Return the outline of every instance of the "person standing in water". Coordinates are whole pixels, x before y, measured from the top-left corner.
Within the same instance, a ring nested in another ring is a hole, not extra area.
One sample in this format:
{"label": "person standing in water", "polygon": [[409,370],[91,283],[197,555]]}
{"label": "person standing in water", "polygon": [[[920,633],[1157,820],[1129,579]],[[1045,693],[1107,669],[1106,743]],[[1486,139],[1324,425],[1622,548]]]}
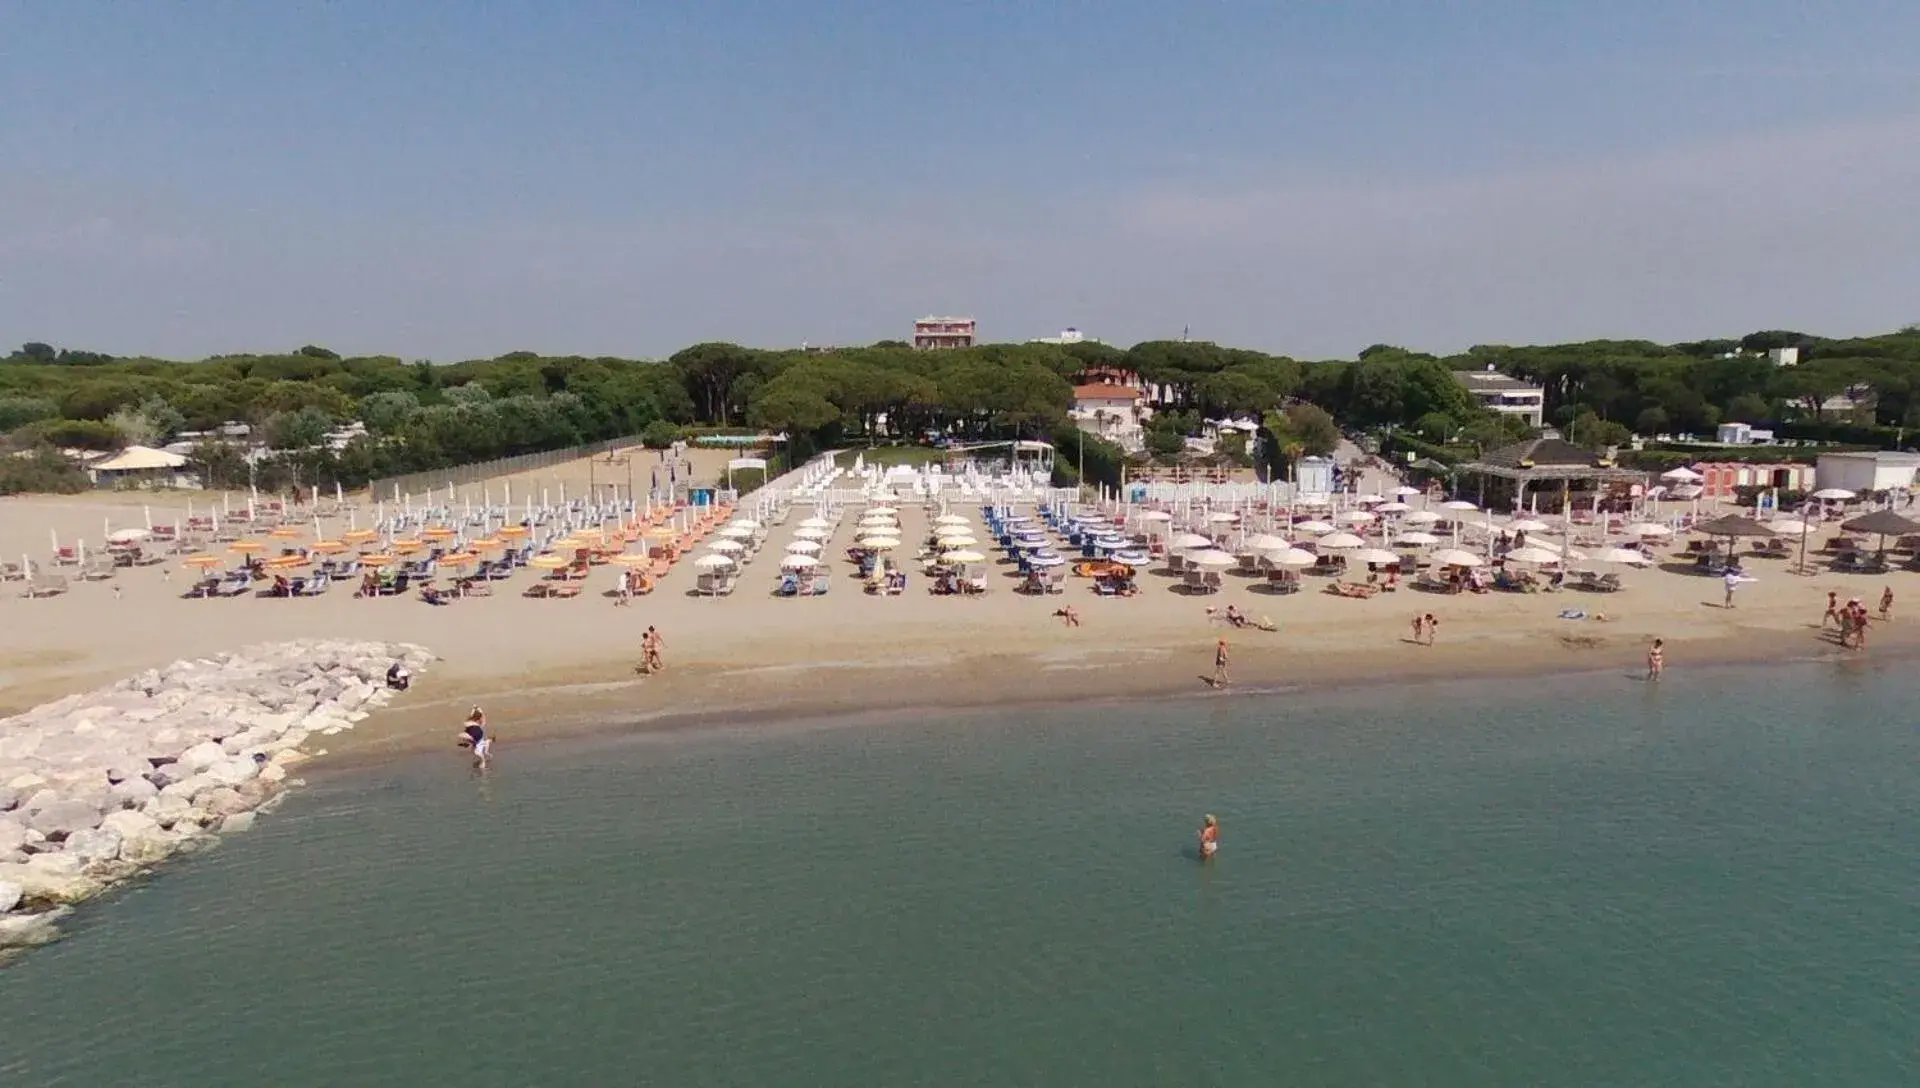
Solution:
{"label": "person standing in water", "polygon": [[1212,684],[1216,688],[1225,686],[1230,683],[1229,670],[1229,654],[1228,641],[1224,636],[1217,640],[1216,652]]}
{"label": "person standing in water", "polygon": [[1664,644],[1662,639],[1655,637],[1647,653],[1647,674],[1646,679],[1651,682],[1659,680],[1664,670]]}
{"label": "person standing in water", "polygon": [[492,739],[487,735],[485,714],[481,707],[475,705],[472,709],[458,737],[459,745],[470,749],[476,767],[485,768],[489,761]]}
{"label": "person standing in water", "polygon": [[1203,825],[1198,834],[1200,856],[1203,861],[1211,860],[1217,852],[1218,846],[1218,820],[1214,815],[1208,814],[1203,819]]}

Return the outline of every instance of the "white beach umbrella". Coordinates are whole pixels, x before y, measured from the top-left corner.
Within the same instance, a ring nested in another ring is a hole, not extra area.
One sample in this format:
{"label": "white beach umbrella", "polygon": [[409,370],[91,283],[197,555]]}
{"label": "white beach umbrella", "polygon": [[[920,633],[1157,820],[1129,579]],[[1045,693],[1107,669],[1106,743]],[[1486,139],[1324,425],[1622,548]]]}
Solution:
{"label": "white beach umbrella", "polygon": [[868,515],[883,515],[891,517],[897,515],[898,511],[895,507],[885,505],[868,507],[865,513]]}
{"label": "white beach umbrella", "polygon": [[1239,520],[1239,515],[1234,513],[1222,511],[1211,514],[1208,518],[1208,522],[1217,525],[1232,524]]}
{"label": "white beach umbrella", "polygon": [[966,536],[972,534],[972,528],[964,524],[948,524],[936,526],[933,534],[937,537]]}
{"label": "white beach umbrella", "polygon": [[1361,510],[1349,510],[1337,514],[1335,518],[1336,522],[1355,525],[1366,524],[1376,520],[1376,514]]}
{"label": "white beach umbrella", "polygon": [[1376,565],[1385,565],[1399,563],[1401,557],[1397,554],[1387,550],[1376,548],[1362,548],[1347,557],[1349,562],[1361,564]]}
{"label": "white beach umbrella", "polygon": [[1337,528],[1332,523],[1314,520],[1296,523],[1292,528],[1297,532],[1313,535],[1319,535],[1332,532]]}
{"label": "white beach umbrella", "polygon": [[1796,536],[1803,535],[1810,527],[1804,522],[1796,519],[1784,518],[1772,521],[1767,524],[1769,530],[1782,536]]}
{"label": "white beach umbrella", "polygon": [[1203,567],[1223,568],[1233,566],[1237,561],[1231,554],[1215,549],[1202,549],[1194,552],[1188,556],[1188,561],[1195,565]]}
{"label": "white beach umbrella", "polygon": [[1155,510],[1151,510],[1143,513],[1139,516],[1142,520],[1150,522],[1170,522],[1173,515],[1165,511]]}
{"label": "white beach umbrella", "polygon": [[808,540],[824,540],[830,537],[831,533],[826,528],[804,526],[795,531],[795,539]]}
{"label": "white beach umbrella", "polygon": [[817,542],[805,540],[796,540],[788,544],[785,551],[791,554],[805,554],[809,555],[816,554],[821,550],[821,545]]}
{"label": "white beach umbrella", "polygon": [[781,560],[781,568],[787,570],[801,570],[810,569],[818,565],[818,560],[812,556],[800,554],[788,554]]}
{"label": "white beach umbrella", "polygon": [[941,562],[960,564],[982,562],[985,558],[981,553],[963,549],[944,553],[941,557]]}
{"label": "white beach umbrella", "polygon": [[705,554],[694,560],[694,567],[705,569],[715,569],[728,568],[734,566],[734,560],[724,554]]}
{"label": "white beach umbrella", "polygon": [[1387,514],[1399,514],[1408,512],[1411,508],[1406,503],[1398,501],[1384,502],[1376,508],[1376,513]]}
{"label": "white beach umbrella", "polygon": [[1416,530],[1400,534],[1395,539],[1394,543],[1416,546],[1430,546],[1440,543],[1440,538],[1432,534]]}
{"label": "white beach umbrella", "polygon": [[749,538],[753,535],[754,529],[733,525],[727,525],[716,531],[716,535],[723,538],[732,539],[742,539]]}
{"label": "white beach umbrella", "polygon": [[1602,552],[1598,557],[1601,562],[1624,565],[1643,566],[1650,562],[1643,553],[1635,549],[1623,548],[1611,548]]}
{"label": "white beach umbrella", "polygon": [[858,542],[860,547],[873,551],[886,551],[900,546],[901,542],[900,538],[891,536],[873,536],[864,538]]}
{"label": "white beach umbrella", "polygon": [[1423,491],[1419,488],[1408,485],[1403,485],[1393,489],[1392,494],[1403,498],[1413,496],[1423,495]]}
{"label": "white beach umbrella", "polygon": [[1505,558],[1510,562],[1535,565],[1552,563],[1560,561],[1561,556],[1555,551],[1537,547],[1523,547],[1508,552]]}
{"label": "white beach umbrella", "polygon": [[1481,565],[1482,561],[1480,557],[1472,553],[1459,549],[1443,549],[1432,554],[1430,561],[1435,565],[1441,566],[1474,567]]}
{"label": "white beach umbrella", "polygon": [[1318,562],[1318,557],[1312,553],[1301,549],[1288,547],[1262,553],[1262,558],[1270,564],[1287,567],[1301,567],[1312,566]]}
{"label": "white beach umbrella", "polygon": [[1333,551],[1360,548],[1364,546],[1364,539],[1351,533],[1337,532],[1320,537],[1317,543],[1321,551]]}
{"label": "white beach umbrella", "polygon": [[1211,547],[1213,542],[1208,538],[1199,534],[1189,532],[1174,535],[1169,542],[1169,546],[1178,550],[1186,550]]}
{"label": "white beach umbrella", "polygon": [[962,550],[971,548],[977,545],[978,541],[972,536],[961,535],[941,538],[938,546],[943,550]]}
{"label": "white beach umbrella", "polygon": [[1686,483],[1698,483],[1705,479],[1704,475],[1685,467],[1681,466],[1660,474],[1661,479],[1673,482]]}
{"label": "white beach umbrella", "polygon": [[933,519],[935,526],[963,526],[969,524],[968,519],[960,515],[948,514],[942,514]]}
{"label": "white beach umbrella", "polygon": [[744,546],[737,541],[723,538],[714,540],[707,545],[708,550],[715,553],[734,554],[744,550]]}
{"label": "white beach umbrella", "polygon": [[1368,505],[1381,503],[1385,501],[1384,497],[1380,495],[1371,493],[1356,495],[1354,501],[1358,504]]}
{"label": "white beach umbrella", "polygon": [[1474,503],[1463,500],[1451,500],[1441,504],[1440,509],[1459,512],[1471,512],[1480,509]]}
{"label": "white beach umbrella", "polygon": [[1258,552],[1262,552],[1290,547],[1290,542],[1283,538],[1272,534],[1261,533],[1248,537],[1245,543],[1245,547]]}
{"label": "white beach umbrella", "polygon": [[896,518],[889,516],[869,516],[859,519],[858,526],[862,529],[868,529],[878,527],[895,527],[899,524]]}
{"label": "white beach umbrella", "polygon": [[1314,508],[1326,507],[1331,505],[1331,499],[1323,494],[1308,494],[1295,497],[1294,506]]}
{"label": "white beach umbrella", "polygon": [[1405,524],[1433,524],[1441,520],[1440,514],[1430,511],[1414,511],[1402,519]]}
{"label": "white beach umbrella", "polygon": [[816,516],[811,516],[798,523],[798,527],[803,528],[828,528],[833,524],[829,520]]}
{"label": "white beach umbrella", "polygon": [[1519,532],[1527,532],[1532,533],[1549,531],[1550,526],[1535,519],[1519,519],[1506,526],[1508,530]]}
{"label": "white beach umbrella", "polygon": [[114,531],[107,534],[105,539],[108,543],[122,545],[142,542],[149,538],[150,533],[145,529],[139,528],[130,528]]}
{"label": "white beach umbrella", "polygon": [[1623,532],[1628,535],[1648,539],[1658,539],[1672,536],[1672,530],[1667,526],[1655,523],[1636,523],[1625,526]]}
{"label": "white beach umbrella", "polygon": [[1850,501],[1857,497],[1853,491],[1836,488],[1828,488],[1813,492],[1809,497],[1815,499],[1825,501]]}
{"label": "white beach umbrella", "polygon": [[729,527],[745,529],[751,532],[762,527],[759,522],[749,518],[738,518],[733,520],[729,523]]}

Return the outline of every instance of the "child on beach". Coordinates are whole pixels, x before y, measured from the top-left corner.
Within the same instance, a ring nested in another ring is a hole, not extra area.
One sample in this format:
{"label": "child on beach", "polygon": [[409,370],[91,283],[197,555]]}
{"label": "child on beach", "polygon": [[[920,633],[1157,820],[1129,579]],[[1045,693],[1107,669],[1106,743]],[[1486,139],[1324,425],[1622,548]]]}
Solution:
{"label": "child on beach", "polygon": [[1078,627],[1082,625],[1076,609],[1069,605],[1056,610],[1053,614],[1057,617],[1062,618],[1066,627]]}
{"label": "child on beach", "polygon": [[1664,670],[1664,646],[1663,639],[1655,638],[1652,643],[1647,653],[1647,681],[1659,681]]}
{"label": "child on beach", "polygon": [[1880,619],[1884,621],[1891,620],[1894,601],[1894,593],[1889,585],[1883,589],[1878,608]]}
{"label": "child on beach", "polygon": [[1833,622],[1835,626],[1841,626],[1842,617],[1837,595],[1837,591],[1829,590],[1826,610],[1821,621],[1821,626],[1824,630],[1829,620]]}

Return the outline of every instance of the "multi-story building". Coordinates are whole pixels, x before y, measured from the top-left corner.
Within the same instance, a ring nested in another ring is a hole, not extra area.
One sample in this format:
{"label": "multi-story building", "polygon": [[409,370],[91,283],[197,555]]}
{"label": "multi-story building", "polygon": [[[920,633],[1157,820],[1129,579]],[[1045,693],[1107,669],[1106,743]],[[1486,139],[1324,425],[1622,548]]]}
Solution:
{"label": "multi-story building", "polygon": [[916,350],[931,350],[973,347],[977,342],[977,321],[970,317],[940,317],[928,316],[915,322],[913,346]]}
{"label": "multi-story building", "polygon": [[1544,389],[1490,369],[1483,371],[1454,371],[1453,375],[1482,407],[1501,414],[1522,416],[1533,427],[1538,428],[1544,426]]}

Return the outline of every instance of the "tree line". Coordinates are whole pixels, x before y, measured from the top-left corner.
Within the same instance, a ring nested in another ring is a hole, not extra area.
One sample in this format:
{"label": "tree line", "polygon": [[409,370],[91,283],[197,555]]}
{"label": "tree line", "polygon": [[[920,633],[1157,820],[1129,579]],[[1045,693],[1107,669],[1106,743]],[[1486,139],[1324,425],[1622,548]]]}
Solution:
{"label": "tree line", "polygon": [[[1710,432],[1724,421],[1900,427],[1920,426],[1920,327],[1880,336],[1832,340],[1784,330],[1679,345],[1617,340],[1538,346],[1483,345],[1448,357],[1377,344],[1349,360],[1303,360],[1203,342],[1151,341],[1123,349],[1103,344],[990,344],[963,350],[919,352],[896,340],[836,350],[761,350],[728,343],[695,344],[663,360],[542,356],[528,351],[445,365],[380,356],[346,357],[316,345],[281,354],[222,355],[195,362],[119,357],[31,342],[0,361],[0,427],[15,450],[157,444],[238,420],[276,452],[252,470],[329,486],[632,434],[664,442],[699,427],[758,428],[788,433],[798,452],[859,440],[1045,438],[1081,440],[1065,422],[1076,381],[1103,369],[1137,375],[1160,394],[1159,412],[1146,424],[1150,451],[1173,457],[1202,420],[1233,416],[1260,422],[1257,456],[1275,463],[1329,450],[1340,428],[1408,432],[1436,444],[1482,448],[1525,436],[1524,423],[1480,409],[1451,372],[1492,368],[1544,386],[1548,420],[1574,440],[1600,446],[1632,433]],[[237,450],[211,440],[195,456],[217,478],[245,469]],[[1798,366],[1776,366],[1764,352],[1780,346],[1799,350]],[[353,422],[366,430],[334,449],[326,436]],[[1118,451],[1101,449],[1089,464],[1118,461]]]}

